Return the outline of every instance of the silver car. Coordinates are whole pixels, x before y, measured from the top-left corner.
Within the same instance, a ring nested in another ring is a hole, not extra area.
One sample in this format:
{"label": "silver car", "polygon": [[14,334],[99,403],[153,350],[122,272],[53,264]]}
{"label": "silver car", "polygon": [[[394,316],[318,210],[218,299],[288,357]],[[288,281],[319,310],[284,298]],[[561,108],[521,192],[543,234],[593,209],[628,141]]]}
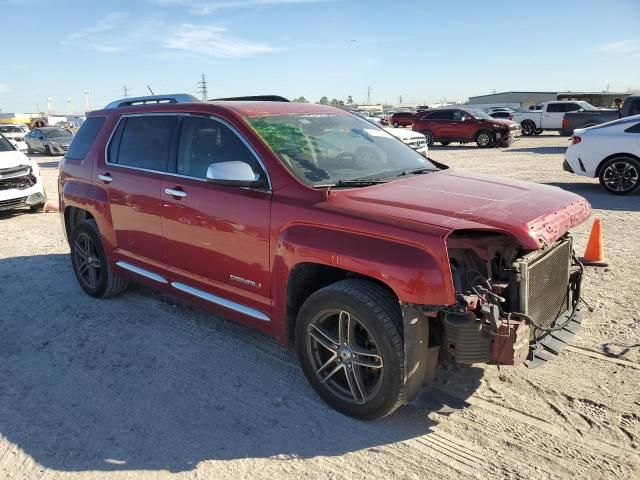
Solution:
{"label": "silver car", "polygon": [[23,137],[27,145],[29,153],[38,152],[42,152],[48,155],[64,155],[68,148],[73,138],[73,134],[67,129],[59,127],[41,127],[32,130]]}

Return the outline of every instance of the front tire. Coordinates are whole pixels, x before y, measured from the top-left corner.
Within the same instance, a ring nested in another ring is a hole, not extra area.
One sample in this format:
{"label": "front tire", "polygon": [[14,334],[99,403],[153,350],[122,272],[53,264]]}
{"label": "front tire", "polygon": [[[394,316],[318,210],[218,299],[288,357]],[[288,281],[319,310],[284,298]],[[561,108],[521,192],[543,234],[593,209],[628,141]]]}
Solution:
{"label": "front tire", "polygon": [[395,128],[399,128],[399,123],[396,121],[393,122],[393,127]]}
{"label": "front tire", "polygon": [[317,291],[304,302],[297,317],[295,337],[298,356],[303,370],[310,384],[324,401],[339,412],[359,419],[373,419],[388,416],[407,401],[404,385],[404,354],[401,313],[397,299],[384,287],[369,281],[357,279],[349,279],[332,284]]}
{"label": "front tire", "polygon": [[451,143],[447,141],[443,141],[445,142],[440,142],[442,146],[447,146]]}
{"label": "front tire", "polygon": [[601,166],[599,176],[599,182],[603,189],[609,193],[617,195],[626,195],[634,192],[640,188],[640,161],[636,158],[624,156],[619,156],[608,160]]}
{"label": "front tire", "polygon": [[431,147],[434,143],[435,142],[435,138],[432,132],[428,130],[425,130],[420,132],[421,133],[425,136],[425,138],[427,146]]}
{"label": "front tire", "polygon": [[475,141],[480,148],[487,148],[494,144],[495,140],[494,135],[488,131],[484,130],[477,133]]}
{"label": "front tire", "polygon": [[83,220],[74,228],[70,239],[72,266],[79,284],[87,294],[100,298],[106,298],[122,293],[128,287],[128,279],[114,271],[106,257],[98,228],[94,220]]}

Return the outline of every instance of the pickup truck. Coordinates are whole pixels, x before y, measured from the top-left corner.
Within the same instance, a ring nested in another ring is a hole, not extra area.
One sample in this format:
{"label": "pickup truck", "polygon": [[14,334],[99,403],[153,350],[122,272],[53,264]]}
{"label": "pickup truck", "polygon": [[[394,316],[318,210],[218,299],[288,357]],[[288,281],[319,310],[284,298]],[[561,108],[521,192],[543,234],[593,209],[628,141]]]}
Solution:
{"label": "pickup truck", "polygon": [[549,101],[537,105],[528,111],[523,111],[513,112],[511,120],[521,125],[523,135],[527,136],[540,134],[545,130],[562,130],[562,124],[565,113],[582,110],[594,111],[598,109],[585,101]]}
{"label": "pickup truck", "polygon": [[640,95],[635,95],[627,98],[620,110],[614,109],[579,110],[571,112],[565,113],[562,123],[562,129],[561,133],[564,135],[572,135],[574,130],[593,126],[625,117],[640,114]]}

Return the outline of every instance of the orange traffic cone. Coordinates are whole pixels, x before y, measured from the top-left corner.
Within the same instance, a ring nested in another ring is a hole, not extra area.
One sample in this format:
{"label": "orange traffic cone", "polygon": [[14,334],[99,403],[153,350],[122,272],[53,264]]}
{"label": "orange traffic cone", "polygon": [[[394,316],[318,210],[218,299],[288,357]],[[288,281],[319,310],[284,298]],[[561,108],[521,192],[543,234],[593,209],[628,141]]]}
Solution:
{"label": "orange traffic cone", "polygon": [[601,220],[597,217],[594,221],[585,252],[583,257],[579,258],[584,265],[591,266],[608,266],[608,262],[604,259],[604,249],[601,225]]}

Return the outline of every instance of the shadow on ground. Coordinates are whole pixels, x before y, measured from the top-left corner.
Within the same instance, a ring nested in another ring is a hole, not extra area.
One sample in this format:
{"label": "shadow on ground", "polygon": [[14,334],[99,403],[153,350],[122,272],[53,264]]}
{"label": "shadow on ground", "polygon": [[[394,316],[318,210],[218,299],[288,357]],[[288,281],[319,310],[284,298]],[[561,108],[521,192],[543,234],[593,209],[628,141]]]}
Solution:
{"label": "shadow on ground", "polygon": [[610,194],[603,190],[599,183],[580,183],[558,182],[553,182],[549,184],[578,194],[586,198],[590,203],[594,209],[598,209],[620,211],[627,211],[631,212],[640,211],[640,196],[637,192],[633,194],[623,196]]}
{"label": "shadow on ground", "polygon": [[556,155],[565,153],[567,148],[560,146],[542,146],[538,147],[509,148],[509,152],[520,153],[524,153],[547,154],[552,154]]}
{"label": "shadow on ground", "polygon": [[[427,435],[436,423],[420,409],[409,407],[382,421],[360,422],[343,416],[325,406],[308,386],[292,354],[267,337],[170,298],[136,286],[122,296],[107,300],[96,300],[80,291],[70,268],[68,255],[57,254],[0,259],[0,296],[4,299],[0,325],[0,436],[19,447],[42,466],[61,471],[109,471],[143,469],[179,472],[194,469],[199,462],[210,459],[239,459],[280,455],[303,458],[338,455]],[[483,370],[476,368],[456,368],[446,374],[461,398],[472,394],[479,384]],[[433,396],[433,410],[447,402],[447,396]],[[465,407],[461,400],[454,408]]]}

